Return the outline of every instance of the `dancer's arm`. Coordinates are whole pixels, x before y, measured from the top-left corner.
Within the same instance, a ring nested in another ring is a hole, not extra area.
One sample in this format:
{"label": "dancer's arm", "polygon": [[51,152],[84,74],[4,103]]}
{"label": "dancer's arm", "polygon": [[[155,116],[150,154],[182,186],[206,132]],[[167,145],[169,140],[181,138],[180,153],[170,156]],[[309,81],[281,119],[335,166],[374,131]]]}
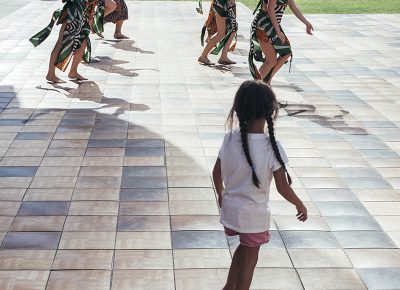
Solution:
{"label": "dancer's arm", "polygon": [[307,20],[302,13],[295,3],[295,1],[293,0],[289,0],[288,3],[289,6],[295,16],[302,22],[306,25],[306,29],[307,33],[311,35],[313,34],[312,32],[314,29],[311,23],[307,21]]}
{"label": "dancer's arm", "polygon": [[286,36],[282,33],[278,22],[276,17],[275,10],[277,0],[269,0],[267,6],[267,12],[270,18],[272,24],[276,32],[278,37],[281,41],[283,43],[287,42],[286,41]]}

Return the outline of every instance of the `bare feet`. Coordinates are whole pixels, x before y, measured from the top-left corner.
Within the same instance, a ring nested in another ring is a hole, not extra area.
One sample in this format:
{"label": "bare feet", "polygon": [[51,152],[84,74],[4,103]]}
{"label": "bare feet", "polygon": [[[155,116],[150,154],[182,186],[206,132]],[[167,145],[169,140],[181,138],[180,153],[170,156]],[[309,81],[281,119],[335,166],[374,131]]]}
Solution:
{"label": "bare feet", "polygon": [[81,81],[86,80],[88,79],[84,77],[78,73],[77,72],[75,73],[70,72],[68,75],[69,78],[71,79]]}
{"label": "bare feet", "polygon": [[115,39],[128,39],[130,38],[126,36],[121,33],[115,33],[114,36]]}
{"label": "bare feet", "polygon": [[49,75],[49,73],[46,77],[46,80],[51,83],[65,83],[65,81],[59,78],[55,75]]}
{"label": "bare feet", "polygon": [[205,65],[213,65],[216,64],[211,61],[206,57],[201,56],[198,58],[198,62]]}
{"label": "bare feet", "polygon": [[219,64],[225,65],[229,65],[236,64],[236,62],[231,60],[228,58],[220,58],[218,61]]}

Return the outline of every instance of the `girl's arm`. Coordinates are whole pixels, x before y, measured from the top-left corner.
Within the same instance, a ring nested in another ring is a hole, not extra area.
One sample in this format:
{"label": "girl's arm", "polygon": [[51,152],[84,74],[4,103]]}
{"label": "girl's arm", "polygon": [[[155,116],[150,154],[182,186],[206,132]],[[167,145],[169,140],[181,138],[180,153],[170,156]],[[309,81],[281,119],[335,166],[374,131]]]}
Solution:
{"label": "girl's arm", "polygon": [[214,185],[218,195],[218,201],[220,208],[222,204],[222,193],[224,188],[222,179],[221,168],[221,161],[218,157],[213,170],[213,179]]}
{"label": "girl's arm", "polygon": [[289,0],[288,3],[289,6],[295,16],[302,22],[306,25],[306,29],[307,33],[311,35],[313,34],[312,32],[314,29],[311,23],[309,23],[300,10],[295,3],[295,1],[293,0]]}
{"label": "girl's arm", "polygon": [[294,205],[295,205],[298,212],[297,217],[300,221],[304,221],[303,222],[307,220],[307,210],[303,203],[302,202],[297,196],[289,184],[288,184],[285,172],[283,168],[281,166],[281,168],[273,172],[276,187],[279,193],[288,201]]}
{"label": "girl's arm", "polygon": [[276,2],[278,0],[269,0],[267,6],[267,12],[271,21],[272,24],[276,32],[278,37],[281,41],[283,43],[287,42],[286,41],[286,38],[284,34],[282,33],[277,20],[275,12]]}

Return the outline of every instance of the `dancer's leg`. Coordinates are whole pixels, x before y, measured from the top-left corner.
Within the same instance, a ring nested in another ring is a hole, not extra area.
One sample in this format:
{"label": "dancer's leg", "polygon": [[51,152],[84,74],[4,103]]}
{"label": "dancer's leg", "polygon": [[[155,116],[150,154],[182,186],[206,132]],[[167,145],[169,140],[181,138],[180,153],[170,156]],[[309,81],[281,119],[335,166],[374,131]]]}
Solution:
{"label": "dancer's leg", "polygon": [[238,277],[238,273],[240,269],[240,265],[239,263],[240,261],[241,245],[239,245],[236,250],[232,259],[232,260],[228,276],[227,281],[223,289],[224,290],[235,290],[236,288],[236,282]]}
{"label": "dancer's leg", "polygon": [[279,57],[276,63],[276,64],[273,69],[271,78],[272,80],[272,78],[286,62],[289,58],[290,58],[291,54],[281,57]]}
{"label": "dancer's leg", "polygon": [[55,72],[56,70],[55,62],[56,62],[61,49],[64,31],[67,23],[63,23],[60,29],[59,36],[57,41],[52,51],[50,56],[48,72],[46,78],[47,81],[55,83],[59,83],[64,82],[64,81],[57,77]]}
{"label": "dancer's leg", "polygon": [[120,20],[116,22],[116,26],[114,36],[114,38],[119,39],[127,39],[128,37],[123,34],[122,35],[121,29],[122,31],[122,27],[124,20]]}
{"label": "dancer's leg", "polygon": [[221,56],[218,62],[218,63],[223,64],[236,64],[236,62],[229,59],[228,57],[228,53],[230,49],[232,43],[235,37],[236,33],[236,31],[234,34],[233,32],[227,42],[222,51]]}
{"label": "dancer's leg", "polygon": [[236,290],[249,290],[252,281],[254,270],[256,266],[258,259],[258,255],[260,247],[252,247],[242,246],[240,254],[240,262],[239,260],[240,268],[236,285]]}
{"label": "dancer's leg", "polygon": [[105,0],[105,6],[104,17],[105,17],[114,11],[117,7],[117,5],[115,1],[113,0]]}
{"label": "dancer's leg", "polygon": [[200,62],[206,64],[212,64],[212,62],[208,59],[208,55],[210,52],[217,44],[220,41],[224,38],[226,31],[226,17],[222,17],[216,13],[215,16],[216,16],[216,20],[217,28],[218,32],[213,36],[211,38],[207,44],[198,60]]}
{"label": "dancer's leg", "polygon": [[83,80],[87,80],[87,79],[79,74],[77,70],[78,66],[82,60],[87,45],[87,41],[85,40],[84,40],[81,45],[81,46],[74,54],[70,71],[68,75],[68,77],[72,79]]}
{"label": "dancer's leg", "polygon": [[[277,62],[277,54],[271,42],[269,41],[260,40],[260,46],[266,58],[265,62],[260,66],[259,71],[262,77],[263,78],[269,74],[272,69],[276,66]],[[271,77],[268,83],[269,85],[271,82],[272,77]]]}

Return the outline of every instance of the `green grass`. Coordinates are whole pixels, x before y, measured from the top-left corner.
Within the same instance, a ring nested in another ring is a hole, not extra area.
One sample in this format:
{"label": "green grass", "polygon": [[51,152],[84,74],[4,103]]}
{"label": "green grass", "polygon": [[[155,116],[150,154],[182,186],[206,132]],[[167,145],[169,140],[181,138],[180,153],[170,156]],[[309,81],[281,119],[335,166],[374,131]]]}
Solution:
{"label": "green grass", "polygon": [[[396,14],[400,13],[400,0],[295,0],[296,4],[304,14]],[[251,9],[254,9],[258,2],[258,0],[238,0],[247,6]]]}

